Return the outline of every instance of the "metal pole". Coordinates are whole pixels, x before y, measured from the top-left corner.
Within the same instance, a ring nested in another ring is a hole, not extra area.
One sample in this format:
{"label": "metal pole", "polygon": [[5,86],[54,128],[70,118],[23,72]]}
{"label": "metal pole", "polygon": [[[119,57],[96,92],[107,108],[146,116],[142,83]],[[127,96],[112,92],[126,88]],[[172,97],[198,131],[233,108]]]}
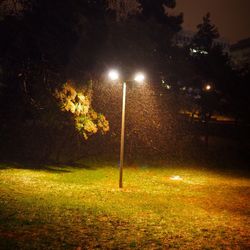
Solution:
{"label": "metal pole", "polygon": [[123,186],[123,172],[124,154],[124,144],[125,126],[125,114],[126,96],[126,82],[123,82],[123,92],[122,109],[122,116],[121,131],[121,135],[120,152],[120,160],[119,183],[119,188],[122,188]]}

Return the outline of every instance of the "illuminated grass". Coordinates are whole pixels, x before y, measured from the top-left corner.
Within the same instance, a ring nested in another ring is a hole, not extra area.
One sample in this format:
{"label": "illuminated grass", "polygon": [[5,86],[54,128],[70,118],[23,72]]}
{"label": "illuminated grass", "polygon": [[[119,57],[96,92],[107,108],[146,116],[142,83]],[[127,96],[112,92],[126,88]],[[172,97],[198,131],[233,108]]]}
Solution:
{"label": "illuminated grass", "polygon": [[[124,190],[118,190],[118,171],[116,167],[93,163],[83,168],[62,167],[64,168],[48,167],[44,170],[36,170],[20,168],[16,168],[9,164],[0,166],[0,249],[78,249],[121,249],[250,249],[250,217],[250,179],[228,175],[218,174],[202,169],[186,167],[187,168],[163,166],[158,168],[142,166],[124,169]],[[182,180],[170,180],[175,175],[181,176]]]}

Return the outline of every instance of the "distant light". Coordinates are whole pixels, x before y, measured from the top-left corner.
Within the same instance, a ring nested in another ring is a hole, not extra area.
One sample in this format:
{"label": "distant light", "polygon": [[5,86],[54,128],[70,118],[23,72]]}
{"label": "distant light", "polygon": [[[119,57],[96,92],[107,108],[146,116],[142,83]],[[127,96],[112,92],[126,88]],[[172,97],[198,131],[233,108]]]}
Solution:
{"label": "distant light", "polygon": [[171,180],[179,181],[184,179],[183,178],[177,175],[170,177]]}
{"label": "distant light", "polygon": [[171,90],[171,85],[165,82],[167,81],[163,80],[161,81],[163,85],[163,87],[164,87],[169,90],[170,88]]}
{"label": "distant light", "polygon": [[135,76],[134,80],[139,83],[142,83],[145,79],[145,75],[142,73],[137,73]]}
{"label": "distant light", "polygon": [[200,51],[201,54],[206,54],[207,56],[208,52],[204,50]]}
{"label": "distant light", "polygon": [[209,84],[208,83],[205,87],[206,92],[207,91],[211,90],[212,86]]}
{"label": "distant light", "polygon": [[204,50],[194,49],[190,48],[192,49],[190,49],[191,53],[195,53],[193,54],[198,53],[207,55],[208,53],[208,52]]}
{"label": "distant light", "polygon": [[111,80],[114,81],[119,79],[119,72],[116,70],[112,70],[108,72],[110,73],[108,75]]}

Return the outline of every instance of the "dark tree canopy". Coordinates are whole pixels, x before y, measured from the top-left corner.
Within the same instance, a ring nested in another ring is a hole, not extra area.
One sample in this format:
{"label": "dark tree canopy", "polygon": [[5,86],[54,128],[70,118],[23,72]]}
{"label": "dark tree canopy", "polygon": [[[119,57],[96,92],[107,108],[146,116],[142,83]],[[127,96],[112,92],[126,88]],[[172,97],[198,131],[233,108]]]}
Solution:
{"label": "dark tree canopy", "polygon": [[146,19],[153,18],[162,23],[166,23],[167,21],[167,17],[165,11],[166,11],[165,9],[166,7],[170,8],[174,8],[176,4],[176,1],[174,0],[153,0],[155,1],[147,0],[141,0],[137,1],[140,3],[142,9],[141,13],[143,18],[144,17]]}
{"label": "dark tree canopy", "polygon": [[[36,143],[40,148],[41,154],[48,149],[53,142],[58,140],[58,145],[60,144],[59,135],[64,126],[58,122],[67,119],[66,115],[61,115],[53,96],[54,90],[63,84],[69,79],[76,77],[83,76],[94,66],[100,42],[103,38],[105,31],[105,23],[104,19],[106,12],[106,4],[103,0],[91,1],[83,1],[75,0],[71,1],[63,0],[61,1],[38,0],[16,1],[23,6],[18,12],[6,11],[0,23],[0,33],[5,35],[1,36],[0,53],[0,83],[4,86],[1,90],[1,110],[0,114],[1,118],[1,129],[4,129],[3,133],[13,139],[18,147],[18,140],[24,144],[23,139],[27,144],[29,140]],[[83,44],[86,46],[81,46],[81,52],[84,56],[84,60],[79,63],[74,63],[72,58],[79,44]],[[24,136],[27,131],[30,131],[29,136]]]}
{"label": "dark tree canopy", "polygon": [[208,13],[203,17],[203,21],[202,23],[197,25],[197,28],[198,30],[194,37],[193,42],[193,46],[197,48],[203,49],[208,51],[212,48],[214,39],[215,39],[219,38],[219,34],[218,30],[215,26],[215,25],[211,23],[210,13]]}
{"label": "dark tree canopy", "polygon": [[116,65],[128,71],[139,68],[145,70],[153,77],[160,74],[166,70],[172,62],[170,59],[172,52],[172,38],[181,28],[182,20],[182,14],[175,16],[170,16],[165,7],[169,7],[174,8],[175,4],[175,1],[139,1],[141,11],[135,15],[119,22],[113,21],[108,22],[108,38],[105,49],[103,51],[102,62],[107,65],[107,64]]}
{"label": "dark tree canopy", "polygon": [[[131,145],[130,149],[132,154],[135,146],[137,142],[143,144],[149,151],[153,148],[157,151],[165,148],[166,138],[174,141],[179,135],[176,131],[186,131],[180,128],[179,112],[181,103],[184,96],[180,90],[180,83],[186,86],[200,86],[204,80],[211,80],[218,89],[238,100],[241,93],[241,89],[234,90],[236,85],[241,82],[230,66],[228,56],[222,52],[222,48],[213,45],[213,40],[219,37],[218,31],[211,21],[209,13],[203,18],[203,22],[197,26],[198,30],[192,44],[195,48],[208,51],[206,55],[202,54],[194,56],[190,55],[187,47],[182,49],[173,46],[173,36],[182,29],[183,15],[170,15],[167,9],[175,7],[176,0],[139,0],[140,11],[124,18],[116,19],[114,13],[107,8],[107,1],[103,0],[2,0],[0,4],[0,101],[1,141],[9,142],[9,147],[13,144],[12,139],[18,152],[22,153],[21,149],[29,148],[29,143],[36,143],[37,154],[42,158],[48,158],[52,149],[67,149],[69,155],[73,155],[71,149],[77,148],[80,153],[79,141],[72,122],[67,114],[62,114],[54,97],[55,89],[60,89],[67,82],[74,82],[77,91],[85,88],[93,94],[94,105],[98,107],[97,112],[102,111],[110,123],[110,133],[107,137],[107,141],[101,139],[94,147],[94,151],[102,143],[116,143],[115,148],[117,147],[120,122],[119,118],[121,93],[121,88],[114,86],[113,93],[109,93],[110,85],[105,85],[102,76],[110,67],[114,66],[121,70],[125,80],[131,80],[135,71],[139,70],[147,72],[148,81],[151,85],[145,86],[144,90],[136,90],[132,87],[128,89],[128,95],[130,99],[128,107],[128,128],[127,139]],[[65,134],[74,136],[70,142],[65,143]],[[94,81],[98,85],[91,90]],[[172,85],[171,90],[167,89],[168,84]],[[87,152],[90,144],[85,144]],[[161,87],[165,79],[165,88]],[[144,116],[149,110],[151,114]],[[248,81],[246,76],[243,82]],[[8,148],[6,143],[3,148]]]}

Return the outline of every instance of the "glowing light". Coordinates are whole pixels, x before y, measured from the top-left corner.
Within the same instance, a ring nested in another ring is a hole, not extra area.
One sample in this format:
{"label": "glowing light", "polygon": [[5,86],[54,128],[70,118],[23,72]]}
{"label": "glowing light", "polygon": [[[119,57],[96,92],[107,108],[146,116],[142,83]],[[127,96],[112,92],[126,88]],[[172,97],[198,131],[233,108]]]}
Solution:
{"label": "glowing light", "polygon": [[183,179],[183,178],[177,175],[173,176],[171,176],[170,179],[176,181],[184,180]]}
{"label": "glowing light", "polygon": [[134,80],[139,83],[142,83],[145,79],[145,75],[142,73],[137,73],[135,76]]}
{"label": "glowing light", "polygon": [[111,80],[114,81],[119,79],[119,72],[116,70],[112,70],[108,72],[110,73],[108,75]]}
{"label": "glowing light", "polygon": [[205,86],[205,90],[207,91],[211,90],[212,86],[208,84]]}
{"label": "glowing light", "polygon": [[208,52],[204,50],[194,49],[190,48],[192,49],[190,49],[191,53],[195,53],[193,54],[198,53],[207,55],[208,53]]}

